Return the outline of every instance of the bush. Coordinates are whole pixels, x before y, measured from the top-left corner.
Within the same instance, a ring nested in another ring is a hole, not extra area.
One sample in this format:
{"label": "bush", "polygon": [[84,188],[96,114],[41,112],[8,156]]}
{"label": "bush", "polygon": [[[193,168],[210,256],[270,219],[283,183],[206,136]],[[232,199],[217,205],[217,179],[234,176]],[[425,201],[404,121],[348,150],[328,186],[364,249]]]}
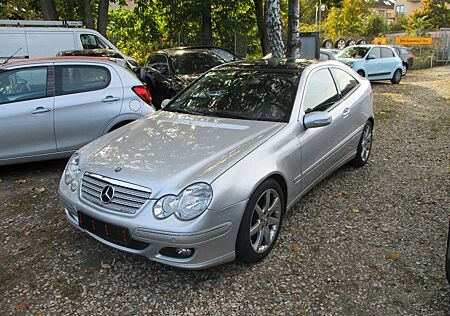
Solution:
{"label": "bush", "polygon": [[368,16],[368,17],[363,27],[363,35],[367,37],[373,37],[381,35],[385,33],[387,33],[386,32],[388,28],[387,23],[385,17],[382,16],[374,13],[373,13]]}

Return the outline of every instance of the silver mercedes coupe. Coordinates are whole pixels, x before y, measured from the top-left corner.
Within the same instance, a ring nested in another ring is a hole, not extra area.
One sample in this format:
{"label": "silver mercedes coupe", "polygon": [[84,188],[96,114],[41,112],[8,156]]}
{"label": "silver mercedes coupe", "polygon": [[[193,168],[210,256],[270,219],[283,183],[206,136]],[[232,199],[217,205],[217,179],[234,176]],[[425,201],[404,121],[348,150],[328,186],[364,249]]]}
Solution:
{"label": "silver mercedes coupe", "polygon": [[365,165],[370,155],[374,122],[370,83],[342,63],[330,61],[270,59],[255,61],[244,61],[228,64],[212,69],[171,100],[163,102],[163,109],[101,137],[73,154],[66,167],[59,186],[59,193],[69,222],[97,240],[114,248],[140,255],[161,263],[183,268],[200,269],[235,260],[251,263],[258,262],[267,256],[274,246],[281,229],[284,213],[316,184],[339,167],[349,162],[358,167]]}

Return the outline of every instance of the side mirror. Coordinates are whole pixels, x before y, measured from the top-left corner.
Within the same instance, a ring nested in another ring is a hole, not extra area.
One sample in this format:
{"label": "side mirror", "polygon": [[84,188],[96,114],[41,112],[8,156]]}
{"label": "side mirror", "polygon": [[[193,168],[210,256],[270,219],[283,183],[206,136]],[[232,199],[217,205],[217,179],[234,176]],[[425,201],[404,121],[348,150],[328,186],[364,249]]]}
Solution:
{"label": "side mirror", "polygon": [[331,115],[327,112],[324,112],[319,111],[315,112],[312,112],[305,114],[303,121],[304,126],[306,129],[313,128],[321,127],[329,125],[332,121],[332,119]]}
{"label": "side mirror", "polygon": [[169,99],[164,99],[161,103],[161,109],[165,108],[169,103],[171,100]]}

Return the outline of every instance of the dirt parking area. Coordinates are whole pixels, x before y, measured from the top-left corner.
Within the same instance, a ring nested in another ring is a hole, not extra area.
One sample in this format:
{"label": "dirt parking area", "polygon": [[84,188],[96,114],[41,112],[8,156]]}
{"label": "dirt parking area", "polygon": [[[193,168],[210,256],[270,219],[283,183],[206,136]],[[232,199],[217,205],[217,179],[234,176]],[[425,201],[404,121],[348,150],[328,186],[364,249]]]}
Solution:
{"label": "dirt parking area", "polygon": [[4,167],[0,168],[0,314],[89,314],[116,315],[155,314],[176,315],[237,314],[244,315],[263,314],[330,315],[450,315],[450,290],[445,278],[444,259],[449,219],[450,67],[440,67],[434,69],[409,72],[400,85],[373,83],[376,117],[373,151],[368,165],[363,168],[344,167],[313,189],[286,217],[278,244],[267,259],[256,265],[232,263],[202,271],[186,271],[168,267],[106,247],[73,228],[65,220],[55,191],[66,161],[56,161]]}

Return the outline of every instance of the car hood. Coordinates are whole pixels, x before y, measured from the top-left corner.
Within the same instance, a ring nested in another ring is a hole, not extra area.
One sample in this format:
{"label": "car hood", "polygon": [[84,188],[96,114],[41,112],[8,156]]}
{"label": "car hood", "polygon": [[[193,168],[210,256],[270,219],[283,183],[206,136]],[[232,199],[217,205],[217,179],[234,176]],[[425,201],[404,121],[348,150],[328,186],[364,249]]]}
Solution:
{"label": "car hood", "polygon": [[[81,151],[81,156],[84,156],[83,170],[147,187],[152,190],[152,199],[170,193],[177,193],[190,184],[202,181],[210,183],[221,174],[284,127],[286,123],[256,121],[206,117],[175,113],[164,111],[160,111],[146,117],[119,130]],[[120,172],[115,172],[117,168],[121,168]]]}

